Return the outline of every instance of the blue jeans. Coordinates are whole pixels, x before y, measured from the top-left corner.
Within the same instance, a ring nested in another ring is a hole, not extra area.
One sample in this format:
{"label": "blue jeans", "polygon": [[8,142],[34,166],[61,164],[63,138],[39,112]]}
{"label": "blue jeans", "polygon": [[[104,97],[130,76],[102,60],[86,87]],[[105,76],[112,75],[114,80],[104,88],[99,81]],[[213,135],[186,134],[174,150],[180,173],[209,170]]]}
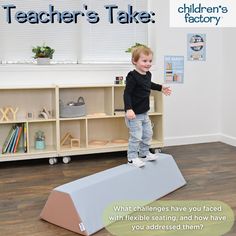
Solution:
{"label": "blue jeans", "polygon": [[147,113],[142,113],[144,114],[137,114],[135,119],[129,120],[125,116],[125,121],[127,126],[129,129],[129,135],[130,133],[128,148],[127,155],[129,160],[139,157],[146,156],[149,152],[149,150],[152,138],[153,133],[152,126],[150,119]]}

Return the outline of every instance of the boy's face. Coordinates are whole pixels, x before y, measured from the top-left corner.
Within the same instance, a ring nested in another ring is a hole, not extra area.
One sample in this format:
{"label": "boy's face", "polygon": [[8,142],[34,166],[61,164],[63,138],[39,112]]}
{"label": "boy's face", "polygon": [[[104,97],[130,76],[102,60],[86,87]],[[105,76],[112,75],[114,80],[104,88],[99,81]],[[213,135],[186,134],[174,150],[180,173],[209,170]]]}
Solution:
{"label": "boy's face", "polygon": [[152,60],[153,56],[152,54],[146,55],[145,55],[141,53],[139,58],[137,62],[134,62],[134,64],[137,70],[142,73],[145,74],[149,71],[152,65]]}

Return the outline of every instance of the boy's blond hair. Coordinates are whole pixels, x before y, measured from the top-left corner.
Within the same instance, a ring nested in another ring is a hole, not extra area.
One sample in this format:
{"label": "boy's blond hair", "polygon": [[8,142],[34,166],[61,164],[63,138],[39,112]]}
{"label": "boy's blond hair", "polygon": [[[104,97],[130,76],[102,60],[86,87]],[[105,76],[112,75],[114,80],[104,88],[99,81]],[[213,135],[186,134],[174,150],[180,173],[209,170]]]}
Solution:
{"label": "boy's blond hair", "polygon": [[134,47],[131,52],[132,52],[132,62],[133,64],[139,60],[141,54],[143,54],[147,56],[154,53],[152,51],[149,47],[145,46],[136,46],[138,47]]}

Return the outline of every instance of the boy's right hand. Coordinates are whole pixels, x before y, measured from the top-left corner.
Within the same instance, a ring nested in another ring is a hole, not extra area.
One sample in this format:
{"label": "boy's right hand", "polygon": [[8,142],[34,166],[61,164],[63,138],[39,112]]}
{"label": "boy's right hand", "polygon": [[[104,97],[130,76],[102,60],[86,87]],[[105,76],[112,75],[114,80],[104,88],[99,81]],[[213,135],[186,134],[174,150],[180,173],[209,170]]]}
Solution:
{"label": "boy's right hand", "polygon": [[130,109],[126,111],[126,117],[130,120],[137,118],[136,117],[136,116],[133,110],[131,109]]}

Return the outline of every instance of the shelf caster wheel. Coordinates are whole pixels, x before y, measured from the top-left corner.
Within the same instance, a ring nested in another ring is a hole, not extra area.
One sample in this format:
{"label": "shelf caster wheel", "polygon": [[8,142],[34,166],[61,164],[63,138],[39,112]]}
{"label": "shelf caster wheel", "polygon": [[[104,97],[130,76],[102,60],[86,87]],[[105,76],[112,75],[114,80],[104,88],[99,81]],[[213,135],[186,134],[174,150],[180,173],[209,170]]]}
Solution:
{"label": "shelf caster wheel", "polygon": [[62,160],[64,164],[68,164],[71,160],[71,157],[63,157]]}
{"label": "shelf caster wheel", "polygon": [[57,158],[50,158],[49,160],[49,164],[52,165],[56,164],[57,162]]}

